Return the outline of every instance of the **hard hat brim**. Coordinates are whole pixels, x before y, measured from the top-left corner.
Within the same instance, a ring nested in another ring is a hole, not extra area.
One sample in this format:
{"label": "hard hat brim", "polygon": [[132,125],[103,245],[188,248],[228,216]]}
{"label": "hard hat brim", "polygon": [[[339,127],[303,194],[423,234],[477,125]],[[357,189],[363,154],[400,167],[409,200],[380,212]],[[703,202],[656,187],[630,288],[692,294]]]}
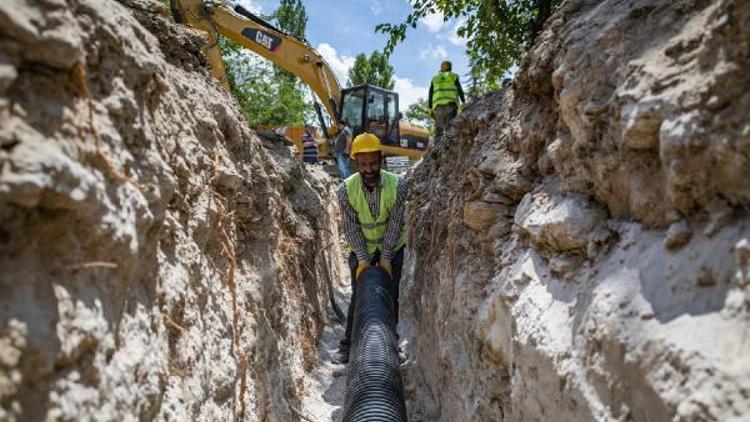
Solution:
{"label": "hard hat brim", "polygon": [[351,159],[353,159],[354,160],[356,155],[358,154],[376,152],[382,152],[382,148],[363,148],[365,149],[358,150],[355,154],[353,151],[350,155]]}
{"label": "hard hat brim", "polygon": [[382,151],[382,147],[381,143],[379,139],[376,135],[369,133],[365,132],[357,136],[354,140],[352,146],[352,150],[350,154],[351,159],[355,159],[356,154],[365,153],[378,152]]}

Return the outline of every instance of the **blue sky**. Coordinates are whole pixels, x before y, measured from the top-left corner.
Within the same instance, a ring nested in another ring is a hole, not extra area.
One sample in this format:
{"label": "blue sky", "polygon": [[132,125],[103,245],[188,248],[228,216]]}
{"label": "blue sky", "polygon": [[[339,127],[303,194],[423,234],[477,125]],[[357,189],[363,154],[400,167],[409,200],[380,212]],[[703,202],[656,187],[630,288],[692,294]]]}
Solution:
{"label": "blue sky", "polygon": [[[346,71],[353,64],[355,56],[360,52],[369,53],[383,48],[387,40],[386,35],[374,33],[374,28],[379,23],[401,23],[412,9],[408,0],[303,0],[308,12],[307,37],[309,42],[321,53],[337,74],[343,86],[346,82]],[[452,60],[456,74],[463,75],[468,71],[468,61],[464,51],[466,42],[455,34],[455,21],[443,22],[442,15],[432,15],[419,22],[418,28],[409,30],[406,40],[397,47],[391,59],[396,78],[395,90],[399,93],[402,110],[421,97],[426,97],[431,77],[437,72],[441,60]],[[238,0],[249,9],[269,14],[277,8],[279,0]]]}

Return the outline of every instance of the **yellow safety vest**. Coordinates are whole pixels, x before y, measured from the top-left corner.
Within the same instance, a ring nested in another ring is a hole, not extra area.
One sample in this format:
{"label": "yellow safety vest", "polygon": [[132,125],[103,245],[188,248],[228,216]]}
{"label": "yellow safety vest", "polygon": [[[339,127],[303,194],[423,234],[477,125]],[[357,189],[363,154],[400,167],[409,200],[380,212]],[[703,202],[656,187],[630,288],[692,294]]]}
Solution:
{"label": "yellow safety vest", "polygon": [[[383,242],[391,211],[397,199],[397,190],[400,178],[394,174],[381,169],[381,176],[379,214],[375,219],[371,213],[364,192],[365,187],[361,175],[357,172],[344,181],[347,191],[349,203],[355,211],[365,239],[368,253],[372,254],[378,249],[382,250]],[[402,227],[401,233],[394,250],[398,250],[406,244],[406,229]]]}
{"label": "yellow safety vest", "polygon": [[433,93],[432,100],[432,106],[433,110],[438,106],[454,103],[458,104],[459,97],[458,90],[456,86],[456,82],[458,79],[458,75],[452,72],[439,72],[432,80]]}

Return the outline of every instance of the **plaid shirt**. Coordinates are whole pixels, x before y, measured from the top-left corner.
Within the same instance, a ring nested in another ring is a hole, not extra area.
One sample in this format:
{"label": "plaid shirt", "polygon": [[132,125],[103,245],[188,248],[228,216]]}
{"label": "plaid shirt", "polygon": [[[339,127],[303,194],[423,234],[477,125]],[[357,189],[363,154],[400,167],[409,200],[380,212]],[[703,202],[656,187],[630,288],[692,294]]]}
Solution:
{"label": "plaid shirt", "polygon": [[[346,187],[344,183],[339,186],[338,195],[339,205],[342,213],[344,230],[348,242],[360,262],[370,261],[371,257],[367,251],[366,244],[356,212],[350,204]],[[396,200],[390,214],[388,221],[381,251],[382,258],[392,260],[395,253],[394,249],[397,243],[404,225],[404,216],[406,193],[406,182],[401,178],[398,183]],[[379,216],[380,194],[380,183],[377,188],[370,190],[363,185],[364,194],[372,216]]]}

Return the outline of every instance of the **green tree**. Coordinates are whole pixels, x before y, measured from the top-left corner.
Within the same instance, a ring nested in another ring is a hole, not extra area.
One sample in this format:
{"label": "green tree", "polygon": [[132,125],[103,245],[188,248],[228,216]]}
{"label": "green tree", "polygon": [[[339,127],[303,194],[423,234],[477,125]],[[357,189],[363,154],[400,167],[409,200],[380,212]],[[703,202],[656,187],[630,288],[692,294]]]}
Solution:
{"label": "green tree", "polygon": [[276,20],[278,27],[287,33],[301,40],[305,40],[306,26],[308,18],[305,7],[301,0],[281,0],[278,9],[270,17]]}
{"label": "green tree", "polygon": [[490,91],[498,89],[497,83],[493,80],[489,80],[479,67],[477,66],[470,60],[469,68],[470,68],[469,72],[464,75],[464,87],[466,90],[466,94],[471,98],[476,98]]}
{"label": "green tree", "polygon": [[363,53],[357,54],[354,64],[348,73],[348,86],[353,86],[363,84],[371,84],[389,90],[393,90],[395,83],[393,66],[389,63],[389,59],[387,55],[377,51],[373,51],[369,58]]}
{"label": "green tree", "polygon": [[[305,89],[297,77],[273,65],[241,46],[226,38],[220,37],[220,46],[227,70],[227,75],[231,91],[240,105],[249,122],[254,126],[269,125],[300,125],[311,119],[314,114],[311,104],[306,101]],[[282,0],[278,9],[268,18],[275,19],[280,29],[302,39],[306,30],[307,16],[302,0]]]}
{"label": "green tree", "polygon": [[[281,0],[278,8],[268,18],[275,20],[279,29],[301,40],[305,40],[307,17],[306,9],[301,0]],[[296,81],[297,79],[294,75],[274,65],[276,74],[290,81]]]}
{"label": "green tree", "polygon": [[408,27],[415,28],[421,18],[437,12],[442,13],[445,21],[455,18],[459,23],[457,34],[468,39],[467,51],[474,76],[482,75],[482,81],[478,86],[486,85],[487,89],[497,89],[506,73],[513,65],[518,63],[522,55],[532,44],[536,36],[561,0],[410,0],[412,11],[407,17],[405,22],[398,24],[379,24],[375,31],[389,34],[389,40],[384,51],[389,56],[398,44],[405,39]]}
{"label": "green tree", "polygon": [[296,81],[290,81],[284,77],[275,74],[270,63],[252,55],[240,46],[225,38],[221,38],[220,44],[227,69],[227,75],[231,91],[238,102],[250,124],[255,126],[270,125],[301,125],[312,117],[312,107],[305,100],[303,93]]}
{"label": "green tree", "polygon": [[428,105],[427,99],[421,97],[417,102],[410,105],[405,112],[404,115],[406,119],[414,123],[427,127],[430,125],[430,111]]}
{"label": "green tree", "polygon": [[[279,85],[278,90],[279,100],[282,101],[283,107],[276,107],[291,113],[295,118],[295,124],[302,124],[307,117],[312,113],[312,109],[311,105],[305,103],[304,98],[303,85],[296,76],[274,65],[276,80]],[[305,7],[301,0],[281,0],[279,6],[271,16],[271,18],[276,20],[277,26],[283,31],[301,40],[305,41],[306,27],[308,18]]]}

